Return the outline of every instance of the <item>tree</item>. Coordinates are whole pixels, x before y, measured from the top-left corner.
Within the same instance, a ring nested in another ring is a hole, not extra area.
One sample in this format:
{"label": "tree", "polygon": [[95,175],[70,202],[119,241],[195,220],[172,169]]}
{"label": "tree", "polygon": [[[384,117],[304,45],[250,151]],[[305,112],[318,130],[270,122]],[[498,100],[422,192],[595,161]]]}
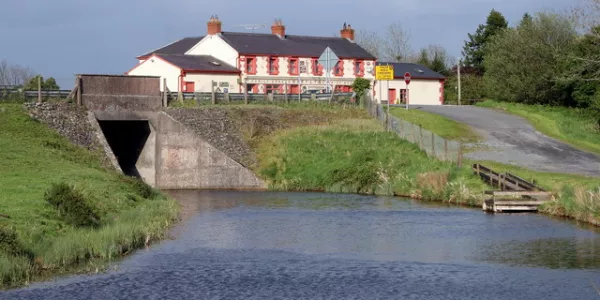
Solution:
{"label": "tree", "polygon": [[573,25],[568,19],[561,15],[540,13],[533,18],[531,23],[525,23],[516,27],[503,31],[492,38],[487,46],[486,53],[484,58],[486,94],[498,100],[528,103],[546,103],[563,104],[567,99],[563,84],[556,80],[563,68],[561,58],[569,52],[576,39],[577,34]]}
{"label": "tree", "polygon": [[525,26],[532,23],[533,19],[532,17],[529,13],[525,13],[523,16],[521,21],[520,22],[519,26]]}
{"label": "tree", "polygon": [[387,28],[383,35],[374,31],[360,30],[356,32],[356,42],[362,47],[381,61],[402,62],[408,61],[410,58],[411,52],[409,44],[409,35],[403,28],[400,23],[392,23]]}
{"label": "tree", "polygon": [[480,24],[474,34],[468,34],[468,41],[465,41],[462,54],[465,57],[464,64],[477,70],[480,75],[483,75],[485,71],[484,62],[483,63],[486,47],[486,45],[492,37],[508,27],[508,23],[501,13],[493,9],[488,16],[485,25]]}
{"label": "tree", "polygon": [[370,81],[366,79],[359,77],[357,77],[353,83],[352,86],[353,91],[355,92],[360,104],[362,105],[364,99],[365,93],[369,88],[370,90]]}
{"label": "tree", "polygon": [[423,65],[429,68],[434,71],[446,76],[450,75],[449,68],[450,60],[448,55],[446,49],[439,45],[430,45],[427,47],[423,48],[420,50],[418,58],[416,59],[416,63]]}
{"label": "tree", "polygon": [[382,38],[377,32],[373,31],[361,30],[357,30],[355,38],[357,44],[358,44],[374,56],[378,58],[382,57],[383,50],[382,47],[385,42]]}
{"label": "tree", "polygon": [[44,80],[43,76],[39,75],[36,76],[30,79],[24,87],[25,90],[38,90],[38,77],[41,82],[41,89],[44,90],[59,90],[60,88],[57,84],[54,78],[51,77],[46,80]]}
{"label": "tree", "polygon": [[0,60],[0,85],[9,86],[22,86],[33,77],[33,71],[31,68],[25,67],[15,64],[10,64],[5,60]]}

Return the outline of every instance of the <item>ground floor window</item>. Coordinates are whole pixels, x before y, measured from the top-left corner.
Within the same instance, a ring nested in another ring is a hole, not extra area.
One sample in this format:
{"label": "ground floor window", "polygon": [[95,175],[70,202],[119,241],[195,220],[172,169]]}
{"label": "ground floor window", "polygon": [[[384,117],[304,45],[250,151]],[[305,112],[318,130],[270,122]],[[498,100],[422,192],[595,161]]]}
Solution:
{"label": "ground floor window", "polygon": [[281,92],[281,85],[277,84],[269,84],[265,85],[265,92],[268,94],[277,94]]}
{"label": "ground floor window", "polygon": [[400,92],[400,102],[402,103],[406,103],[407,95],[407,90],[405,89],[401,89]]}
{"label": "ground floor window", "polygon": [[246,87],[246,91],[249,93],[256,93],[258,90],[258,86],[255,84],[247,84]]}
{"label": "ground floor window", "polygon": [[335,92],[340,93],[347,93],[352,92],[352,88],[351,86],[339,85],[335,87]]}

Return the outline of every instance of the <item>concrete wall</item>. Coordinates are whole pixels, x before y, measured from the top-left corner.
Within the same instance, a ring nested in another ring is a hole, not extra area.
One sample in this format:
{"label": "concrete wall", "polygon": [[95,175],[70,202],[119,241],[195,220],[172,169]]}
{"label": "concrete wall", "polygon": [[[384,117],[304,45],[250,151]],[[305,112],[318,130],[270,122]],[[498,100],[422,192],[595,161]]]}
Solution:
{"label": "concrete wall", "polygon": [[107,75],[77,75],[81,77],[81,88],[83,105],[91,110],[155,110],[162,108],[162,99],[160,91],[160,77],[148,76]]}
{"label": "concrete wall", "polygon": [[[442,105],[444,100],[443,97],[444,94],[443,89],[444,84],[443,81],[426,79],[413,79],[409,86],[409,105]],[[376,95],[375,98],[379,101],[388,101],[389,89],[395,89],[396,93],[396,98],[394,102],[398,105],[402,89],[406,89],[408,87],[403,79],[398,79],[391,81],[381,81],[376,84],[375,91]]]}

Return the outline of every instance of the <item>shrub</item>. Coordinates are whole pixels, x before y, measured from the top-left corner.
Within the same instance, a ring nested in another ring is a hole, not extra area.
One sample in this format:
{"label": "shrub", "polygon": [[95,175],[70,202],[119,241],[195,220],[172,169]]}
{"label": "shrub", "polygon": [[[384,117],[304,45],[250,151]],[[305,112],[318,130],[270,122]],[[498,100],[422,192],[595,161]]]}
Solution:
{"label": "shrub", "polygon": [[139,196],[145,199],[153,199],[159,196],[160,194],[159,192],[147,184],[141,179],[140,178],[123,175],[122,180],[130,184],[133,188],[135,193]]}
{"label": "shrub", "polygon": [[33,259],[34,255],[30,250],[26,249],[18,238],[18,236],[15,230],[7,227],[0,227],[0,251],[11,256],[25,256],[31,260]]}
{"label": "shrub", "polygon": [[77,227],[97,227],[101,225],[101,217],[94,205],[91,202],[81,191],[66,183],[60,183],[56,184],[53,184],[46,192],[44,197],[46,201],[57,209],[61,218],[66,222]]}

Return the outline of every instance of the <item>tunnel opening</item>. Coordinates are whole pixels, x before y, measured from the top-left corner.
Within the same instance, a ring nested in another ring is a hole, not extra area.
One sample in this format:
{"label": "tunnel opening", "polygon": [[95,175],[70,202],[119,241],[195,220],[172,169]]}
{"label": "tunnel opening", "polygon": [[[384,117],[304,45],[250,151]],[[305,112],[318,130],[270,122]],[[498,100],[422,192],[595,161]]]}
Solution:
{"label": "tunnel opening", "polygon": [[122,170],[127,175],[142,178],[136,166],[138,160],[151,132],[150,125],[147,120],[120,120],[118,121],[99,121],[100,126],[105,137]]}

